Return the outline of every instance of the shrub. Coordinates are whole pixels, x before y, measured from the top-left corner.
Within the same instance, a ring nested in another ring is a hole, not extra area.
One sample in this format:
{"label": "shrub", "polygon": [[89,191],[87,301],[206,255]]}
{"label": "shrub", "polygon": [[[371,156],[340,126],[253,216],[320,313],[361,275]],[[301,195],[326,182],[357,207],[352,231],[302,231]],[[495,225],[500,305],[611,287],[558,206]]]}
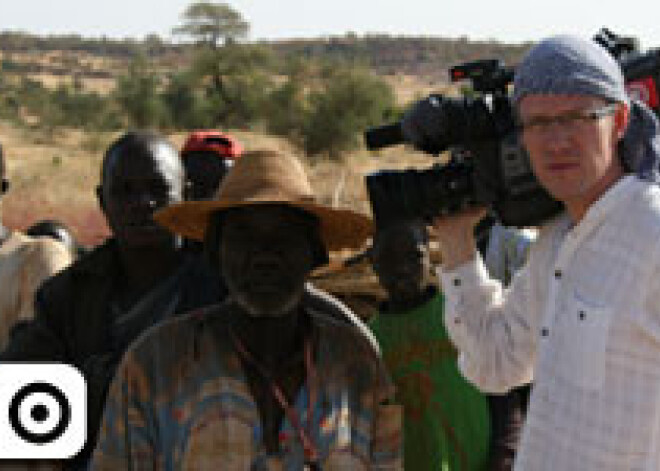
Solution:
{"label": "shrub", "polygon": [[295,141],[299,141],[303,130],[308,112],[308,107],[304,87],[300,80],[294,77],[292,77],[275,89],[269,94],[267,102],[264,109],[266,125],[267,130],[273,134],[283,136]]}
{"label": "shrub", "polygon": [[185,129],[189,129],[211,127],[213,123],[213,115],[212,110],[207,104],[200,90],[197,90],[195,81],[189,73],[181,73],[173,76],[165,88],[162,94],[162,100],[166,108],[169,115],[169,121],[174,128]]}
{"label": "shrub", "polygon": [[362,69],[354,68],[346,68],[335,72],[326,79],[324,88],[310,94],[310,111],[303,128],[303,142],[305,151],[311,155],[326,154],[330,157],[336,159],[344,152],[358,147],[363,130],[368,127],[391,119],[395,111],[395,98],[391,87],[383,80]]}
{"label": "shrub", "polygon": [[96,93],[88,93],[80,90],[73,90],[69,87],[62,85],[51,94],[50,100],[55,113],[46,124],[78,127],[88,129],[115,129],[120,126],[121,120],[110,100]]}
{"label": "shrub", "polygon": [[138,58],[131,63],[127,74],[119,77],[113,95],[116,102],[125,115],[130,126],[141,128],[159,127],[169,124],[167,110],[158,91],[161,80],[147,65],[146,61],[142,58]]}
{"label": "shrub", "polygon": [[213,114],[213,124],[225,127],[247,127],[264,118],[264,108],[269,92],[273,87],[272,79],[270,74],[272,57],[269,49],[254,45],[233,44],[212,50],[199,50],[194,59],[191,72],[203,86],[205,107],[210,106]]}

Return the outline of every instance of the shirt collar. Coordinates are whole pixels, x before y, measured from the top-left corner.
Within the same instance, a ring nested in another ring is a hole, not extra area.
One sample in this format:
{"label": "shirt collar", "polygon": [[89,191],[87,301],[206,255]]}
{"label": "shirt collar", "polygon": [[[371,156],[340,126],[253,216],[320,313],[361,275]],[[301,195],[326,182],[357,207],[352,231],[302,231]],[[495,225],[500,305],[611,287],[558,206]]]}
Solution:
{"label": "shirt collar", "polygon": [[625,175],[611,186],[596,202],[590,206],[581,221],[574,225],[566,210],[552,223],[546,227],[555,238],[555,248],[558,248],[567,237],[571,242],[571,247],[576,248],[578,243],[582,240],[596,228],[614,211],[620,206],[629,202],[644,186],[639,178],[633,175]]}
{"label": "shirt collar", "polygon": [[640,187],[639,185],[640,181],[635,175],[625,175],[616,182],[597,200],[589,207],[582,220],[576,225],[574,229],[578,229],[582,227],[589,229],[599,225],[607,215],[611,213],[619,206],[623,204],[633,197]]}

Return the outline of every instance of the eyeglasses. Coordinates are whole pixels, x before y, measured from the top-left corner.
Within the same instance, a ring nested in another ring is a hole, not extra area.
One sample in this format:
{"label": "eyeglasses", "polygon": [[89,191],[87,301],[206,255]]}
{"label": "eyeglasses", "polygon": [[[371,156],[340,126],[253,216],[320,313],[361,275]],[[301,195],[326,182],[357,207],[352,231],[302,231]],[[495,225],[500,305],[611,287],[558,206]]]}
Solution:
{"label": "eyeglasses", "polygon": [[618,103],[611,103],[598,108],[587,110],[578,110],[551,117],[540,116],[531,118],[527,120],[521,120],[518,124],[518,130],[528,135],[540,135],[551,129],[552,125],[556,125],[564,129],[579,131],[581,127],[592,122],[614,113],[618,107]]}

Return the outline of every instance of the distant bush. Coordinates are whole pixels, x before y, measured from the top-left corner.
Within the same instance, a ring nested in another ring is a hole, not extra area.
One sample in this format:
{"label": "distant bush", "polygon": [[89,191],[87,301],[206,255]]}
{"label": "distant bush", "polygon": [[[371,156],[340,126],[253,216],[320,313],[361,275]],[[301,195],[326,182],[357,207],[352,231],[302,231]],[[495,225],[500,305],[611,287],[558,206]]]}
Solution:
{"label": "distant bush", "polygon": [[16,97],[21,107],[23,107],[30,113],[38,116],[41,114],[39,110],[44,110],[51,106],[50,103],[50,92],[39,82],[31,79],[27,77],[23,77],[16,89]]}
{"label": "distant bush", "polygon": [[51,124],[73,127],[77,127],[91,130],[116,129],[121,126],[121,118],[109,99],[96,93],[86,92],[73,89],[67,86],[61,85],[51,94],[51,104],[56,109],[58,114]]}
{"label": "distant bush", "polygon": [[198,51],[192,65],[191,74],[196,77],[204,92],[204,99],[212,109],[214,125],[226,127],[248,127],[262,120],[268,93],[273,88],[272,69],[272,55],[269,48],[258,46],[232,43],[216,49],[203,49]]}
{"label": "distant bush", "polygon": [[297,143],[301,141],[303,131],[308,114],[308,104],[304,85],[301,80],[295,77],[290,77],[287,81],[274,89],[269,95],[263,111],[267,131],[273,134],[286,137]]}
{"label": "distant bush", "polygon": [[310,109],[302,130],[303,148],[310,155],[326,154],[332,158],[338,158],[343,152],[351,150],[359,145],[362,131],[367,127],[390,120],[396,111],[395,98],[391,87],[383,80],[362,69],[341,69],[327,78],[323,88],[311,93],[309,97]]}
{"label": "distant bush", "polygon": [[218,123],[226,127],[250,127],[262,121],[268,97],[268,93],[272,85],[271,78],[261,72],[253,71],[252,72],[238,75],[227,81],[226,88],[230,98],[227,100],[221,100],[218,109]]}
{"label": "distant bush", "polygon": [[[87,91],[80,75],[73,74],[72,85],[63,84],[52,90],[24,75],[18,80],[0,76],[0,117],[42,127],[51,132],[61,126],[82,128],[93,132],[120,129],[127,127],[181,129],[208,128],[212,127],[265,129],[270,133],[286,137],[311,156],[324,155],[335,158],[359,145],[364,128],[392,119],[396,111],[394,93],[389,85],[363,65],[358,65],[363,53],[346,53],[358,39],[350,37],[348,42],[330,41],[329,47],[346,60],[309,59],[302,55],[275,56],[271,46],[229,42],[221,47],[191,49],[190,65],[175,71],[159,69],[145,54],[137,52],[124,73],[116,78],[115,87],[107,96]],[[157,49],[162,45],[159,38],[152,37],[149,44]],[[28,39],[18,35],[13,39]]]}
{"label": "distant bush", "polygon": [[121,119],[116,108],[110,99],[93,92],[86,92],[78,88],[61,83],[54,91],[43,86],[40,82],[24,77],[17,84],[4,81],[0,84],[2,91],[0,95],[0,117],[21,124],[29,124],[51,129],[62,126],[75,127],[92,130],[117,129],[121,124]]}
{"label": "distant bush", "polygon": [[209,103],[205,98],[203,92],[198,89],[198,85],[195,79],[187,71],[173,76],[172,76],[162,93],[162,100],[166,108],[169,115],[169,122],[174,128],[183,129],[188,129],[212,127],[214,116],[213,110]]}
{"label": "distant bush", "polygon": [[129,126],[140,128],[161,127],[168,125],[170,116],[159,92],[161,84],[161,79],[156,73],[152,71],[144,58],[140,57],[131,62],[128,73],[119,77],[112,96],[123,113]]}
{"label": "distant bush", "polygon": [[23,65],[9,58],[5,57],[0,62],[0,69],[5,73],[11,73],[24,70]]}

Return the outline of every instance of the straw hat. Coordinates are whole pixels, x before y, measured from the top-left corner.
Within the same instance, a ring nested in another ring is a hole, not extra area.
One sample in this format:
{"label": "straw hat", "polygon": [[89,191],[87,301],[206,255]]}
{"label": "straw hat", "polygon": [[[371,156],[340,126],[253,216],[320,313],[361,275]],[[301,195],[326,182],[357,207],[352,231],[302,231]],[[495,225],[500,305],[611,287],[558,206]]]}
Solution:
{"label": "straw hat", "polygon": [[273,151],[251,151],[244,154],[224,179],[215,197],[208,201],[190,201],[172,205],[156,212],[153,218],[159,223],[176,233],[195,240],[203,240],[212,214],[217,212],[239,207],[267,204],[284,204],[301,209],[317,217],[320,222],[321,236],[328,250],[335,250],[361,247],[372,232],[372,224],[370,218],[349,210],[328,207],[317,203],[309,181],[302,165],[297,159],[290,155]]}

